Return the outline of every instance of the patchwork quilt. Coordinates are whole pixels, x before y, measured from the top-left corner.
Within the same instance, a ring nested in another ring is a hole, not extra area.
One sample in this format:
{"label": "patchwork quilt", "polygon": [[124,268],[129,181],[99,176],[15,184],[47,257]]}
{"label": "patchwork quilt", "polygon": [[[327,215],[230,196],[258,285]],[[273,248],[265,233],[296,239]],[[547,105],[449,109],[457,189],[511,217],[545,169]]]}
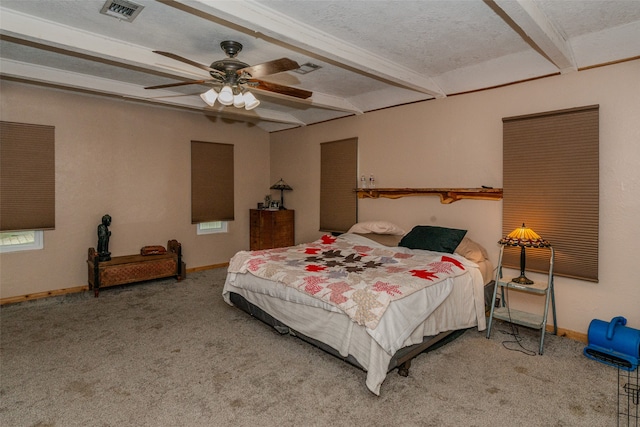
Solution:
{"label": "patchwork quilt", "polygon": [[238,252],[230,261],[229,273],[249,273],[258,277],[282,283],[339,308],[355,322],[370,329],[375,329],[391,301],[403,298],[415,292],[466,272],[464,264],[453,255],[439,253],[427,254],[415,254],[396,251],[392,248],[354,244],[343,238],[326,235],[316,241],[296,246],[249,252],[245,251]]}

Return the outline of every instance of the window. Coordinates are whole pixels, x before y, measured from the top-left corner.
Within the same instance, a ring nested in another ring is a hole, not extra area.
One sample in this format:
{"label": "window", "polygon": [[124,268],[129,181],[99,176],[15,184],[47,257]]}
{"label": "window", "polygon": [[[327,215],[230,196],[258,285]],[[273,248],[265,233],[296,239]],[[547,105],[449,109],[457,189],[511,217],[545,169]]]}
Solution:
{"label": "window", "polygon": [[192,224],[197,224],[215,221],[229,221],[234,220],[234,145],[226,144],[192,141],[191,146],[191,202]]}
{"label": "window", "polygon": [[54,150],[55,128],[51,126],[37,125],[1,121],[0,126],[0,232],[31,230],[43,230],[55,228],[55,155]]}
{"label": "window", "polygon": [[197,224],[197,235],[220,233],[227,233],[227,221],[213,221],[211,222],[206,222]]}
{"label": "window", "polygon": [[[503,235],[507,234],[524,223],[549,242],[555,249],[554,275],[563,276],[598,282],[599,170],[599,109],[597,105],[503,119],[503,188]],[[526,250],[527,270],[548,272],[548,252],[541,250]],[[519,269],[519,248],[505,248],[504,265]]]}
{"label": "window", "polygon": [[43,230],[32,230],[30,231],[26,231],[6,232],[0,233],[0,253],[4,253],[29,250],[34,250],[43,249]]}
{"label": "window", "polygon": [[321,178],[320,201],[320,230],[328,232],[346,232],[351,226],[357,222],[357,195],[354,190],[357,186],[357,138],[321,143]]}

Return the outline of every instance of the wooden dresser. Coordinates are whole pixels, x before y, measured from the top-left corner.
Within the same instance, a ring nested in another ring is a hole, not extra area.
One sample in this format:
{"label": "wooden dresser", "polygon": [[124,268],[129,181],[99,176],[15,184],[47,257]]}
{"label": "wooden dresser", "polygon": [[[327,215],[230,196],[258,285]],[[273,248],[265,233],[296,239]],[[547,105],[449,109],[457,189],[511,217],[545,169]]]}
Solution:
{"label": "wooden dresser", "polygon": [[281,247],[294,246],[294,210],[279,210],[275,211],[250,209],[250,250],[260,250]]}

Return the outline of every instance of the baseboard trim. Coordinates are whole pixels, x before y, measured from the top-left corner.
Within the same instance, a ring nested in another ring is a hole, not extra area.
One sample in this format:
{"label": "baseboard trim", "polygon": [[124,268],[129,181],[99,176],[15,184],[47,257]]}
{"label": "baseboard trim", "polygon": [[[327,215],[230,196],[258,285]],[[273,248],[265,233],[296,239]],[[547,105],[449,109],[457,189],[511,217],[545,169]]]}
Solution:
{"label": "baseboard trim", "polygon": [[88,285],[54,290],[49,291],[23,295],[19,296],[9,297],[0,299],[0,305],[10,304],[15,303],[28,301],[51,297],[64,295],[74,293],[83,292],[89,290]]}
{"label": "baseboard trim", "polygon": [[[588,335],[586,334],[561,328],[558,328],[557,335],[560,336],[569,338],[573,340],[579,341],[584,343],[588,343]],[[553,325],[547,325],[546,329],[547,333],[553,333]]]}
{"label": "baseboard trim", "polygon": [[187,273],[194,272],[202,271],[220,268],[225,268],[229,266],[228,262],[224,263],[216,264],[206,266],[196,267],[191,269],[187,268]]}
{"label": "baseboard trim", "polygon": [[[83,292],[89,290],[88,284],[84,286],[80,286],[35,293],[12,297],[0,298],[0,306],[7,304],[11,304],[16,303],[36,300],[51,297],[60,296],[68,294]],[[187,268],[187,275],[190,273],[219,268],[224,268],[228,267],[229,263],[220,263],[211,265],[192,268]]]}

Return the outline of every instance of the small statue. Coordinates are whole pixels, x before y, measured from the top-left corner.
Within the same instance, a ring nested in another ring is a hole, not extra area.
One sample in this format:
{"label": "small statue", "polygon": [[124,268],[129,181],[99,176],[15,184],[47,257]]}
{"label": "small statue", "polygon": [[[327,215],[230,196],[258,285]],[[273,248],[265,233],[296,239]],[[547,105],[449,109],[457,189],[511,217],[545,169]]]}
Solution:
{"label": "small statue", "polygon": [[98,258],[99,262],[111,260],[110,253],[108,249],[109,244],[109,240],[111,233],[108,228],[111,223],[111,215],[105,214],[102,218],[102,223],[97,227],[98,241],[97,251],[98,253]]}

